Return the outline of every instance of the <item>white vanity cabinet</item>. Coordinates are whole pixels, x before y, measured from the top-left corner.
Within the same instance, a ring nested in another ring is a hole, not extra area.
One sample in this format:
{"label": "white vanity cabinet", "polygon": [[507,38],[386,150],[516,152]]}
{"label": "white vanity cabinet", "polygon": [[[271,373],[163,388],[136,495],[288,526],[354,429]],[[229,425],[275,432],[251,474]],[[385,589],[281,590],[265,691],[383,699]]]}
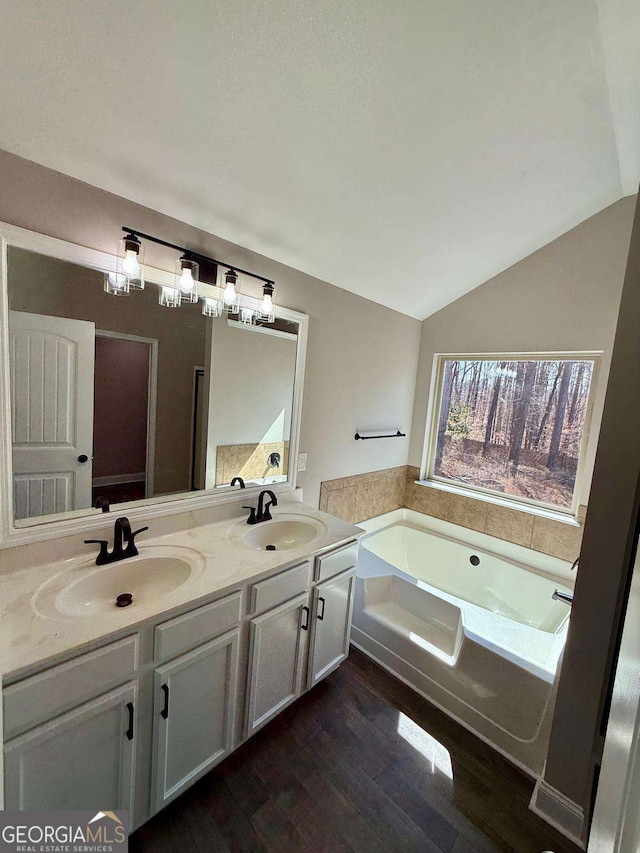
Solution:
{"label": "white vanity cabinet", "polygon": [[[5,743],[5,809],[63,809],[132,810],[137,722],[137,681],[132,678],[137,670],[137,637],[129,637],[4,688],[5,737],[11,736]],[[114,689],[107,689],[117,681],[126,682]]]}
{"label": "white vanity cabinet", "polygon": [[306,562],[253,586],[250,597],[252,612],[271,607],[267,612],[250,619],[249,671],[246,706],[245,735],[249,736],[269,721],[307,689],[311,688],[330,673],[348,656],[358,547],[356,542],[315,558],[314,573],[316,584],[310,584],[310,564]]}
{"label": "white vanity cabinet", "polygon": [[155,628],[156,655],[161,657],[163,652],[180,650],[207,636],[216,636],[213,640],[202,643],[168,662],[154,668],[154,743],[152,761],[155,786],[155,812],[161,808],[230,753],[234,747],[234,725],[236,716],[240,638],[241,594],[236,593],[221,600],[176,618]]}
{"label": "white vanity cabinet", "polygon": [[141,622],[133,633],[3,687],[6,809],[65,809],[125,810],[130,813],[130,828],[138,827],[208,771],[307,690],[335,669],[348,653],[358,543],[350,543],[257,580],[248,579],[232,590],[169,619]]}
{"label": "white vanity cabinet", "polygon": [[310,643],[307,671],[307,689],[311,688],[336,668],[348,656],[355,585],[355,577],[358,552],[358,542],[353,542],[349,544],[317,556],[314,561],[314,585],[312,595]]}
{"label": "white vanity cabinet", "polygon": [[331,579],[315,585],[313,592],[312,609],[312,627],[310,644],[307,687],[310,689],[342,663],[348,655],[355,586],[356,569],[354,567],[337,575]]}
{"label": "white vanity cabinet", "polygon": [[307,561],[252,586],[250,594],[250,609],[254,612],[270,608],[266,612],[251,619],[249,627],[249,652],[245,726],[245,736],[249,737],[299,696],[304,688],[304,665],[310,621],[309,594],[311,583],[311,564]]}

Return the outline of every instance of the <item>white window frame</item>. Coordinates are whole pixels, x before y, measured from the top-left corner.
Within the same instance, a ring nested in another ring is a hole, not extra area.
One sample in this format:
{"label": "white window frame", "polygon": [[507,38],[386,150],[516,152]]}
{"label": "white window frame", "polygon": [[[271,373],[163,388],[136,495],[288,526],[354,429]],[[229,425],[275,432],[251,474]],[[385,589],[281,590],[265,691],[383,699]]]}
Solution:
{"label": "white window frame", "polygon": [[[595,398],[603,351],[550,351],[542,352],[447,353],[434,353],[421,467],[419,484],[461,495],[555,519],[576,523],[584,474],[586,451],[589,440]],[[434,474],[438,423],[445,361],[466,360],[484,361],[555,360],[571,360],[591,359],[594,363],[585,416],[585,423],[580,446],[571,506],[565,507],[524,497],[507,495],[478,486],[466,485]]]}

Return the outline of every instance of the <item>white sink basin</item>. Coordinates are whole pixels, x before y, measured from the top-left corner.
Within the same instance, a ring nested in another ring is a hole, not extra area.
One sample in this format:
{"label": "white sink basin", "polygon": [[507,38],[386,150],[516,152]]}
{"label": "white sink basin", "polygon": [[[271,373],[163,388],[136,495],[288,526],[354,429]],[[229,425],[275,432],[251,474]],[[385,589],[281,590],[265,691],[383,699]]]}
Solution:
{"label": "white sink basin", "polygon": [[[200,555],[190,549],[151,547],[138,556],[99,567],[85,563],[69,573],[63,573],[42,588],[36,602],[37,609],[49,611],[46,615],[60,615],[68,617],[101,615],[121,612],[149,604],[170,594],[182,586],[193,577],[202,574],[204,562]],[[124,607],[117,607],[116,598],[126,594],[131,595],[131,602]]]}
{"label": "white sink basin", "polygon": [[287,518],[262,522],[248,529],[242,538],[244,545],[253,550],[273,550],[280,551],[301,548],[314,542],[326,529],[322,523],[316,520],[285,519]]}

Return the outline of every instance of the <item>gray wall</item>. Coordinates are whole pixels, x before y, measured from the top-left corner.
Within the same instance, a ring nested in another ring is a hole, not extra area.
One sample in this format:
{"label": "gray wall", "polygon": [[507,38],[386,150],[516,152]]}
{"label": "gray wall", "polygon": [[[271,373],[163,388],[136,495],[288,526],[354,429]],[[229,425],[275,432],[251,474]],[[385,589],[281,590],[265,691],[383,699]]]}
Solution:
{"label": "gray wall", "polygon": [[630,196],[615,203],[509,269],[425,320],[423,327],[409,460],[409,464],[420,466],[434,353],[531,352],[599,350],[604,351],[595,401],[580,502],[586,505],[624,276],[635,201]]}
{"label": "gray wall", "polygon": [[[409,438],[376,442],[353,442],[356,429],[399,428],[408,433],[411,420],[420,337],[420,322],[164,215],[5,152],[0,152],[0,220],[114,254],[123,224],[216,257],[276,280],[279,304],[309,314],[310,321],[300,449],[309,453],[307,471],[298,477],[307,502],[317,506],[321,480],[406,464]],[[177,253],[149,244],[146,256],[147,264],[173,271]],[[270,211],[264,210],[266,224]]]}
{"label": "gray wall", "polygon": [[548,783],[589,810],[594,765],[600,758],[602,744],[600,733],[605,707],[606,691],[617,650],[618,633],[631,574],[634,542],[639,522],[640,486],[640,260],[640,205],[636,214],[621,304],[592,485],[592,492],[586,520],[571,622],[560,680],[545,777]]}

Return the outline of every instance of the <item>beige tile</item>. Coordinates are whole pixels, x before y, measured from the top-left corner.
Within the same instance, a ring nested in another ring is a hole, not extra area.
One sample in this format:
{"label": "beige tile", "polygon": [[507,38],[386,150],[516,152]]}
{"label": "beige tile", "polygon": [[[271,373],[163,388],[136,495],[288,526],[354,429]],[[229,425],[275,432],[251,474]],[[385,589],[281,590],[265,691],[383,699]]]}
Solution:
{"label": "beige tile", "polygon": [[343,487],[359,486],[365,483],[372,482],[378,478],[379,472],[376,471],[372,472],[368,472],[356,475],[352,475],[344,478],[343,483]]}
{"label": "beige tile", "polygon": [[410,504],[409,508],[445,520],[450,516],[451,494],[435,488],[411,483],[409,490],[409,496]]}
{"label": "beige tile", "polygon": [[407,473],[407,477],[411,478],[414,480],[418,479],[420,475],[420,470],[418,467],[406,465]]}
{"label": "beige tile", "polygon": [[321,484],[320,490],[319,505],[319,510],[325,512],[327,511],[328,499],[329,492],[326,488],[324,484]]}
{"label": "beige tile", "polygon": [[380,496],[376,489],[371,487],[366,483],[356,486],[356,499],[354,513],[354,523],[358,523],[381,513],[377,510],[380,504]]}
{"label": "beige tile", "polygon": [[338,478],[322,482],[322,485],[329,491],[344,487],[344,478]]}
{"label": "beige tile", "polygon": [[328,491],[327,512],[349,523],[354,523],[357,489],[356,485],[344,488]]}
{"label": "beige tile", "polygon": [[531,547],[535,550],[572,562],[579,556],[582,537],[582,528],[540,517],[535,517]]}
{"label": "beige tile", "polygon": [[486,503],[487,508],[484,532],[495,537],[528,547],[530,547],[535,516],[530,513],[519,510]]}
{"label": "beige tile", "polygon": [[471,497],[453,494],[450,494],[449,513],[446,520],[473,530],[480,531],[484,530],[487,511],[487,503]]}
{"label": "beige tile", "polygon": [[577,518],[580,524],[584,524],[587,512],[587,505],[579,505],[577,513]]}
{"label": "beige tile", "polygon": [[392,476],[386,476],[357,485],[357,491],[355,513],[355,523],[398,509],[402,506],[404,496],[405,476],[397,473]]}

